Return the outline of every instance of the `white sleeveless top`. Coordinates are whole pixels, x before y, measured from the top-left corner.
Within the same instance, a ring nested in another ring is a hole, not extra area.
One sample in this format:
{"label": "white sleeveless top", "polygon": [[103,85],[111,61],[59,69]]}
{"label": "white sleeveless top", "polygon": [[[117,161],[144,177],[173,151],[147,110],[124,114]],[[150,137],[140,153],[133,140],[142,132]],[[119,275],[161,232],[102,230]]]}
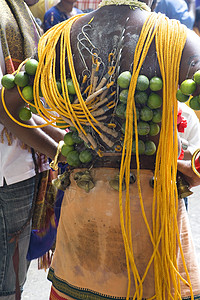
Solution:
{"label": "white sleeveless top", "polygon": [[[31,152],[26,149],[22,149],[22,143],[17,137],[13,138],[11,145],[8,145],[8,140],[4,134],[4,142],[2,143],[0,142],[0,186],[3,186],[4,178],[8,185],[16,183],[30,178],[35,175],[35,168]],[[2,77],[5,73],[5,67],[4,60],[1,43],[0,39],[0,83]],[[42,171],[49,169],[48,163],[44,164],[43,163],[43,167]],[[0,122],[0,138],[4,127]]]}

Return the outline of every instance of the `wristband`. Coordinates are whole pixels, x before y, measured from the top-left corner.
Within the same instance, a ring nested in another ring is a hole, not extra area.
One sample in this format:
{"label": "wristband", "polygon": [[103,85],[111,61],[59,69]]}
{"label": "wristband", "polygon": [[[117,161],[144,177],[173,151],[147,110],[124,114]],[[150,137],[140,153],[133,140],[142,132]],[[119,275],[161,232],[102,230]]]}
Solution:
{"label": "wristband", "polygon": [[200,178],[200,168],[199,155],[198,157],[196,156],[200,153],[200,149],[197,149],[194,153],[191,160],[192,169],[195,174]]}

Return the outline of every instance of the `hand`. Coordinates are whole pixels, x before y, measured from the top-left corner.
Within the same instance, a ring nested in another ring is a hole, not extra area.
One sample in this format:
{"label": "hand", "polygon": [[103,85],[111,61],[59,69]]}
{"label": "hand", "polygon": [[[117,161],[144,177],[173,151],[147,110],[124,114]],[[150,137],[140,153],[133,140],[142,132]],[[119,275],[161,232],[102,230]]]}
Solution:
{"label": "hand", "polygon": [[184,176],[184,177],[190,186],[190,188],[196,186],[200,185],[200,178],[193,172],[191,164],[191,160],[178,160],[177,165],[178,171],[180,171]]}

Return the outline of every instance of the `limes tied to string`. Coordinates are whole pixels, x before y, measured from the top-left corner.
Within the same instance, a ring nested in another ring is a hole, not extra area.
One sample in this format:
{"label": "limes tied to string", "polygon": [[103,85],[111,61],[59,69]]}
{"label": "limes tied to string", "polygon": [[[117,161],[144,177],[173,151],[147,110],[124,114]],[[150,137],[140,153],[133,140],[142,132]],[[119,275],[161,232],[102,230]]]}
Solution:
{"label": "limes tied to string", "polygon": [[136,90],[140,91],[144,91],[148,89],[149,85],[149,80],[147,76],[143,75],[139,75],[137,80],[136,89]]}
{"label": "limes tied to string", "polygon": [[120,118],[124,118],[124,115],[126,110],[126,106],[122,103],[118,104],[120,105],[117,105],[116,111],[116,115]]}
{"label": "limes tied to string", "polygon": [[149,140],[145,142],[145,155],[151,155],[155,154],[156,150],[156,146],[154,142],[150,140]]}
{"label": "limes tied to string", "polygon": [[199,70],[197,71],[196,71],[193,77],[194,81],[198,84],[200,84],[200,70]]}
{"label": "limes tied to string", "polygon": [[72,95],[75,95],[76,93],[74,85],[72,79],[68,78],[66,81],[67,83],[68,93]]}
{"label": "limes tied to string", "polygon": [[28,85],[29,81],[29,77],[27,73],[23,71],[19,71],[21,72],[18,72],[15,76],[14,80],[15,84],[19,86],[20,87],[26,87],[24,86]]}
{"label": "limes tied to string", "polygon": [[67,145],[71,146],[75,144],[74,139],[73,141],[72,134],[74,133],[71,132],[69,132],[65,134],[63,140],[64,138],[64,143]]}
{"label": "limes tied to string", "polygon": [[39,62],[35,59],[32,58],[28,60],[25,64],[25,70],[27,74],[32,76],[35,75],[37,68]]}
{"label": "limes tied to string", "polygon": [[151,78],[149,84],[151,90],[154,91],[159,91],[161,90],[163,86],[163,82],[161,78],[156,76],[155,76]]}
{"label": "limes tied to string", "polygon": [[191,98],[189,102],[190,109],[191,108],[194,110],[200,110],[200,100],[199,96],[195,96]]}
{"label": "limes tied to string", "polygon": [[33,87],[28,85],[26,86],[22,89],[22,94],[24,98],[28,101],[32,101],[34,99],[33,92]]}
{"label": "limes tied to string", "polygon": [[74,146],[71,146],[64,144],[61,149],[61,154],[66,157],[68,156],[66,155],[70,154],[68,153],[74,150]]}
{"label": "limes tied to string", "polygon": [[[142,140],[138,140],[138,153],[140,154],[144,154],[145,152],[145,144]],[[132,153],[135,154],[136,154],[136,141],[134,140],[132,144]]]}
{"label": "limes tied to string", "polygon": [[79,160],[83,163],[88,163],[93,160],[91,159],[93,158],[91,152],[88,150],[84,150],[80,152],[79,156]]}
{"label": "limes tied to string", "polygon": [[29,109],[26,107],[22,107],[19,112],[19,118],[23,121],[27,121],[31,119],[32,114],[30,110],[31,109]]}
{"label": "limes tied to string", "polygon": [[152,123],[154,122],[150,123],[150,128],[149,135],[152,136],[156,136],[160,131],[160,126],[156,123]]}
{"label": "limes tied to string", "polygon": [[148,121],[152,120],[153,116],[153,112],[152,109],[148,108],[150,107],[144,106],[145,107],[141,108],[140,113],[140,119],[143,121]]}
{"label": "limes tied to string", "polygon": [[181,92],[185,95],[189,95],[188,96],[194,93],[196,89],[196,82],[192,79],[187,79],[185,80],[181,83],[180,88]]}
{"label": "limes tied to string", "polygon": [[148,107],[150,107],[152,109],[156,109],[161,107],[162,103],[162,98],[157,93],[153,92],[149,95],[147,102]]}
{"label": "limes tied to string", "polygon": [[189,95],[186,95],[182,93],[180,89],[179,88],[176,94],[176,97],[179,102],[187,102],[189,99]]}
{"label": "limes tied to string", "polygon": [[15,81],[14,83],[15,76],[11,74],[7,74],[3,76],[1,80],[1,83],[4,88],[9,89],[13,88],[15,85]]}
{"label": "limes tied to string", "polygon": [[126,104],[127,103],[128,93],[128,89],[124,89],[120,92],[119,96],[119,100],[123,103]]}
{"label": "limes tied to string", "polygon": [[162,119],[162,113],[161,109],[158,108],[158,109],[153,110],[153,116],[152,121],[155,123],[160,123]]}
{"label": "limes tied to string", "polygon": [[83,141],[79,136],[77,131],[76,131],[72,133],[72,140],[75,142],[73,143],[79,144],[83,142]]}
{"label": "limes tied to string", "polygon": [[137,126],[138,132],[138,134],[142,136],[142,135],[146,135],[149,134],[150,129],[150,125],[146,122],[142,121],[139,121]]}
{"label": "limes tied to string", "polygon": [[125,71],[123,72],[118,76],[117,80],[117,84],[118,84],[120,88],[125,89],[127,89],[129,87],[131,78],[131,72],[129,71]]}
{"label": "limes tied to string", "polygon": [[135,102],[142,105],[145,105],[148,99],[148,94],[146,92],[142,91],[136,91],[134,98],[135,98]]}
{"label": "limes tied to string", "polygon": [[70,151],[67,156],[67,162],[70,166],[77,167],[81,164],[81,162],[79,158],[79,152],[75,150],[71,151]]}

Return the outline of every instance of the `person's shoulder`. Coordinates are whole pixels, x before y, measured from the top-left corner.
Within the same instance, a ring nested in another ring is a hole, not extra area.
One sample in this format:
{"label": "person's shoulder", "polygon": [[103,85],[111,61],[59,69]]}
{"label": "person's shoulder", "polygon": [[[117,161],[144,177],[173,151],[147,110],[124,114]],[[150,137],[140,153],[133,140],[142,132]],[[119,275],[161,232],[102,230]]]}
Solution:
{"label": "person's shoulder", "polygon": [[54,6],[52,7],[46,11],[45,15],[43,16],[47,16],[53,13],[56,13],[57,11],[57,10],[56,6]]}

